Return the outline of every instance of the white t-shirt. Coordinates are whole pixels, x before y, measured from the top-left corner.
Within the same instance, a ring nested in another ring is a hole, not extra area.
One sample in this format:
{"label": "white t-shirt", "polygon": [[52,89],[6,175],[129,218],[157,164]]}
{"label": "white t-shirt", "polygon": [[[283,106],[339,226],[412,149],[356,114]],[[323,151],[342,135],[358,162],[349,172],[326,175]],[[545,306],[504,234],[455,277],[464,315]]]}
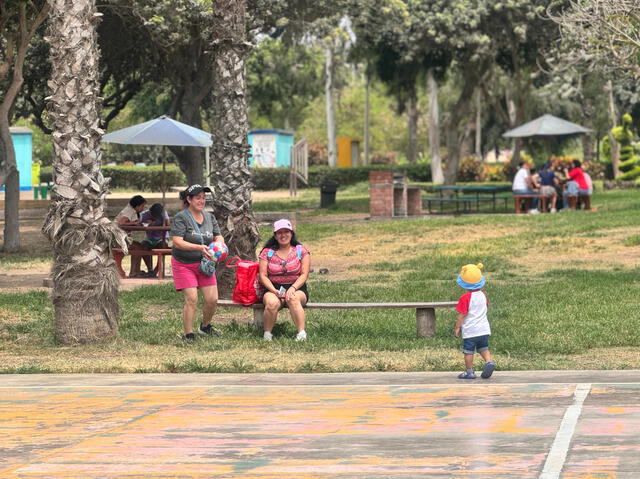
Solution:
{"label": "white t-shirt", "polygon": [[135,209],[129,204],[128,204],[119,212],[114,221],[118,222],[121,218],[126,217],[129,221],[134,222],[139,220],[139,216]]}
{"label": "white t-shirt", "polygon": [[526,180],[529,176],[529,171],[524,168],[520,168],[516,174],[513,181],[512,190],[528,190],[529,186]]}
{"label": "white t-shirt", "polygon": [[456,310],[465,316],[461,328],[463,339],[487,335],[491,334],[490,326],[487,318],[488,300],[483,291],[468,291],[460,297],[457,305]]}

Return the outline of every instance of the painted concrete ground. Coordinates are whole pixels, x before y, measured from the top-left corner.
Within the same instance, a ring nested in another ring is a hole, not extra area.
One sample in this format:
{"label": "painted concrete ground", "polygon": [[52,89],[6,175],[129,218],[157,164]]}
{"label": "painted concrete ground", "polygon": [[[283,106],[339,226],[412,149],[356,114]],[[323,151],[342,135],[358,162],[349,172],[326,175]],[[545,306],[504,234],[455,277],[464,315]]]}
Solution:
{"label": "painted concrete ground", "polygon": [[580,478],[640,478],[640,372],[528,373],[497,373],[491,380],[466,382],[453,379],[451,373],[374,373],[327,375],[33,375],[0,377],[0,478],[198,478],[221,477],[272,478],[396,477],[403,478]]}

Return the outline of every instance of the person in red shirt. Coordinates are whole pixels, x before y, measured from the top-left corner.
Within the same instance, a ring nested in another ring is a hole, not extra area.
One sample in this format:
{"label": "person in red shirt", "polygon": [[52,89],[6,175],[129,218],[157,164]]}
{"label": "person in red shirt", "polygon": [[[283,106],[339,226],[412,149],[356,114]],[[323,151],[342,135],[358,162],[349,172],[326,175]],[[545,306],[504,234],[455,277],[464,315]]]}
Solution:
{"label": "person in red shirt", "polygon": [[[584,195],[590,195],[590,186],[581,167],[581,162],[577,159],[572,161],[574,167],[570,170],[565,169],[565,175],[568,177],[569,181],[566,186],[565,191],[563,194],[563,207],[566,209],[569,205],[569,196]],[[573,181],[576,185],[571,185]]]}

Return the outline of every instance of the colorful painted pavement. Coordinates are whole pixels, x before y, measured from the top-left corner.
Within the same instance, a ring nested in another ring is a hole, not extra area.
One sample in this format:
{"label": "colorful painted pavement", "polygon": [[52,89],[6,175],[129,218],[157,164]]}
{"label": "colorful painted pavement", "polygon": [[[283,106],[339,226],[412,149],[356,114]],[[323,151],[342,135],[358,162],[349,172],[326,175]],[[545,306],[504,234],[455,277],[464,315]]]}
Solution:
{"label": "colorful painted pavement", "polygon": [[0,478],[199,478],[222,477],[272,478],[374,478],[378,477],[419,478],[536,478],[551,479],[640,478],[640,372],[591,372],[551,375],[540,372],[540,382],[522,383],[522,373],[497,373],[490,381],[463,382],[451,378],[451,373],[375,373],[324,375],[134,375],[3,376],[0,380]]}

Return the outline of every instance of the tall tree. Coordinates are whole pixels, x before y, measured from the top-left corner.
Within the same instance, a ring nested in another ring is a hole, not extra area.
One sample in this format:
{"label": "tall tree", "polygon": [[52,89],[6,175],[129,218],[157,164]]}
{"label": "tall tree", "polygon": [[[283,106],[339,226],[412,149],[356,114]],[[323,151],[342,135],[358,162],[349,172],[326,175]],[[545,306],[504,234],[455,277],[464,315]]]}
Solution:
{"label": "tall tree", "polygon": [[[216,0],[214,5],[213,26],[213,74],[214,78],[212,120],[214,133],[213,137],[212,156],[215,169],[215,184],[214,207],[222,233],[229,246],[230,254],[250,259],[255,259],[255,250],[259,240],[259,233],[252,209],[251,196],[253,188],[248,163],[248,131],[245,64],[251,45],[246,39],[246,12],[244,0]],[[228,295],[233,279],[228,268],[218,272],[221,295]]]}
{"label": "tall tree", "polygon": [[23,83],[23,70],[30,43],[36,32],[47,16],[50,7],[42,0],[33,2],[25,0],[7,0],[0,3],[0,168],[0,187],[5,185],[4,252],[16,252],[20,250],[19,218],[19,206],[20,184],[15,152],[10,132],[10,123],[12,119],[14,106]]}
{"label": "tall tree", "polygon": [[49,106],[53,128],[54,158],[54,184],[50,205],[42,231],[53,242],[53,280],[52,299],[54,307],[54,331],[56,340],[63,344],[87,343],[105,340],[117,336],[119,310],[117,298],[119,279],[110,249],[115,244],[126,249],[124,232],[105,216],[107,184],[100,170],[101,155],[100,142],[103,131],[99,128],[101,103],[98,84],[99,52],[97,47],[96,26],[98,19],[94,0],[49,0],[51,11],[48,36],[50,46],[52,73],[49,83],[51,90]]}
{"label": "tall tree", "polygon": [[546,9],[550,17],[562,27],[565,46],[572,50],[572,54],[579,60],[585,61],[597,68],[604,67],[611,70],[634,70],[636,74],[640,72],[640,18],[638,0],[570,0],[567,2],[553,3]]}

